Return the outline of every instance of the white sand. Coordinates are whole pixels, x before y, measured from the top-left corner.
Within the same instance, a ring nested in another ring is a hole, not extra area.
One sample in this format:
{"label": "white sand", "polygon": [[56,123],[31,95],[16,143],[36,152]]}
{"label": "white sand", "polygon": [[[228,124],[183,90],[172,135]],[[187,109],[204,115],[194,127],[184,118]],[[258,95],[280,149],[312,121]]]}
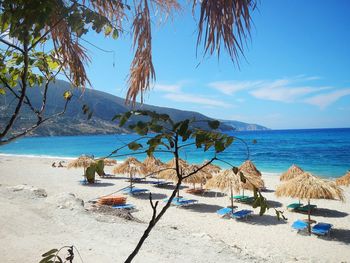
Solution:
{"label": "white sand", "polygon": [[[37,262],[41,259],[40,255],[50,249],[73,244],[77,247],[85,263],[92,262],[123,262],[132,250],[142,234],[151,215],[151,210],[147,196],[128,197],[127,202],[135,204],[139,210],[132,215],[143,222],[128,221],[117,217],[95,214],[87,211],[88,201],[102,195],[108,194],[128,185],[124,179],[102,179],[101,183],[94,186],[82,186],[77,182],[81,179],[82,169],[51,168],[51,163],[59,159],[14,157],[0,156],[0,262]],[[256,209],[252,218],[246,221],[219,218],[214,211],[229,204],[228,196],[216,197],[212,192],[205,196],[193,196],[181,191],[184,197],[198,199],[200,204],[185,208],[170,208],[148,238],[133,262],[290,262],[294,261],[305,262],[350,262],[350,204],[336,201],[320,200],[311,201],[319,208],[311,218],[317,221],[330,223],[335,226],[330,239],[298,234],[291,229],[291,223],[297,219],[305,219],[306,215],[286,211],[287,222],[277,221],[273,208],[260,218]],[[170,195],[171,190],[157,188],[147,184],[137,184],[137,187],[147,188],[152,192],[154,198],[160,200]],[[264,194],[274,204],[285,210],[286,205],[296,200],[285,198],[277,199],[272,191]],[[273,190],[279,182],[277,177],[263,175],[267,188]],[[350,188],[344,188],[346,199],[350,202]],[[237,204],[240,209],[253,209],[243,204]],[[74,262],[80,262],[77,254]],[[85,207],[81,205],[81,198],[85,203]],[[45,191],[33,191],[38,188]],[[48,197],[41,196],[46,192]]]}

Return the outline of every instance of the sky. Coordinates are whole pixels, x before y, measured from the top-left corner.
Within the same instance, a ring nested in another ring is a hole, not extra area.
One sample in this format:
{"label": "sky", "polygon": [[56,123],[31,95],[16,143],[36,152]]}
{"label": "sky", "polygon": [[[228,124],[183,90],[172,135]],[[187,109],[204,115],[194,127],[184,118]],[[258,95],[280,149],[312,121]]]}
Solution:
{"label": "sky", "polygon": [[[203,49],[199,48],[196,53],[197,27],[196,16],[192,17],[191,6],[187,6],[164,25],[156,16],[152,34],[153,58],[156,74],[156,80],[150,91],[146,93],[144,103],[149,104],[199,112],[214,118],[240,121],[259,124],[274,129],[325,128],[350,127],[350,17],[348,13],[350,1],[344,0],[269,0],[258,2],[258,9],[253,12],[253,26],[250,39],[244,49],[244,56],[240,57],[239,66],[233,64],[228,55],[223,51],[220,56],[203,57]],[[88,68],[88,72],[93,88],[125,98],[129,68],[133,55],[131,37],[128,33],[116,40],[109,39],[90,33],[85,39],[104,49],[114,51],[115,55],[101,51],[88,44],[89,54],[92,60]]]}

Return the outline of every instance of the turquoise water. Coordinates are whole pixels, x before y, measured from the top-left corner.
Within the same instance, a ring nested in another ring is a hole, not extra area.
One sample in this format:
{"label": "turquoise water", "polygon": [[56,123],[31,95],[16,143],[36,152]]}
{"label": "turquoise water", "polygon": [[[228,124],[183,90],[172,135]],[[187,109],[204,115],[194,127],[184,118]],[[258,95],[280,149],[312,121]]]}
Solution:
{"label": "turquoise water", "polygon": [[[266,173],[274,173],[278,174],[284,171],[294,163],[306,170],[320,176],[327,177],[339,177],[345,174],[346,171],[350,169],[350,129],[314,129],[310,130],[280,130],[262,131],[236,132],[232,134],[246,141],[249,147],[250,155],[250,159],[254,161],[258,169]],[[0,154],[69,157],[76,157],[82,154],[92,154],[95,156],[105,156],[117,148],[138,137],[135,135],[125,134],[125,135],[74,136],[58,137],[46,137],[24,138],[11,144],[0,147]],[[220,154],[219,157],[232,164],[237,166],[247,159],[247,150],[245,145],[237,139],[226,152]],[[188,148],[181,152],[181,156],[189,162],[200,163],[212,156],[212,152],[204,152],[199,149]],[[168,161],[172,156],[168,154],[160,153],[156,156],[164,161]],[[139,160],[145,158],[145,155],[138,155]],[[221,166],[228,167],[223,163],[216,163]],[[126,154],[129,152],[124,150],[119,153]],[[253,144],[253,139],[257,140],[257,144]],[[116,159],[123,159],[127,156],[123,156]]]}

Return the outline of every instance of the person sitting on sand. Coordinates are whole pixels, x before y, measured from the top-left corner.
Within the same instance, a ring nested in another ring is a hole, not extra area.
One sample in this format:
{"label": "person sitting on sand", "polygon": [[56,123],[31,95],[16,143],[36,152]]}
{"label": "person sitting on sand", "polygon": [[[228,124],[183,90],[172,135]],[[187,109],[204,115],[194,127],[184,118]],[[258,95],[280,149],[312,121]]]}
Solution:
{"label": "person sitting on sand", "polygon": [[62,161],[60,161],[58,165],[58,167],[65,167],[62,165]]}
{"label": "person sitting on sand", "polygon": [[52,167],[56,167],[56,163],[54,161],[52,164]]}

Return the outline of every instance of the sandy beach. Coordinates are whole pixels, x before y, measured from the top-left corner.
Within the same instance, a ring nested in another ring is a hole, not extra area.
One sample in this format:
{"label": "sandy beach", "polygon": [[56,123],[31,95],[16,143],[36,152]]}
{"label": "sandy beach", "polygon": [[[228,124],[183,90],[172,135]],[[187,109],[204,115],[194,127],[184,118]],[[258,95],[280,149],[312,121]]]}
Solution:
{"label": "sandy beach", "polygon": [[[0,262],[40,262],[41,254],[52,248],[58,248],[65,245],[73,245],[77,247],[84,262],[123,262],[133,249],[141,236],[151,215],[151,210],[147,194],[138,196],[128,197],[127,203],[133,203],[138,209],[132,214],[137,220],[133,221],[89,211],[89,200],[114,192],[128,185],[124,177],[113,179],[103,179],[96,185],[79,185],[83,169],[52,168],[51,163],[62,159],[4,156],[0,156],[0,208],[1,212],[0,223]],[[350,187],[344,189],[346,202],[323,200],[311,200],[319,208],[312,214],[312,220],[334,224],[330,238],[319,238],[313,235],[301,235],[292,230],[291,225],[296,219],[305,219],[308,215],[286,211],[286,205],[297,200],[286,198],[276,198],[273,191],[279,183],[279,177],[263,174],[263,178],[268,191],[264,193],[271,205],[285,211],[284,215],[289,219],[285,222],[277,220],[274,209],[270,209],[264,216],[258,216],[258,210],[254,210],[253,216],[247,220],[222,219],[216,214],[217,210],[230,204],[227,196],[216,196],[216,192],[209,192],[202,196],[194,196],[181,191],[182,196],[199,200],[198,204],[184,208],[171,207],[153,231],[136,257],[134,262],[321,262],[350,262]],[[146,182],[136,186],[151,190],[154,200],[160,200],[160,206],[165,205],[161,200],[170,195],[171,189],[157,188]],[[237,203],[238,209],[252,209],[251,206]],[[73,262],[80,262],[78,254]],[[111,172],[111,168],[107,166],[106,173]]]}

